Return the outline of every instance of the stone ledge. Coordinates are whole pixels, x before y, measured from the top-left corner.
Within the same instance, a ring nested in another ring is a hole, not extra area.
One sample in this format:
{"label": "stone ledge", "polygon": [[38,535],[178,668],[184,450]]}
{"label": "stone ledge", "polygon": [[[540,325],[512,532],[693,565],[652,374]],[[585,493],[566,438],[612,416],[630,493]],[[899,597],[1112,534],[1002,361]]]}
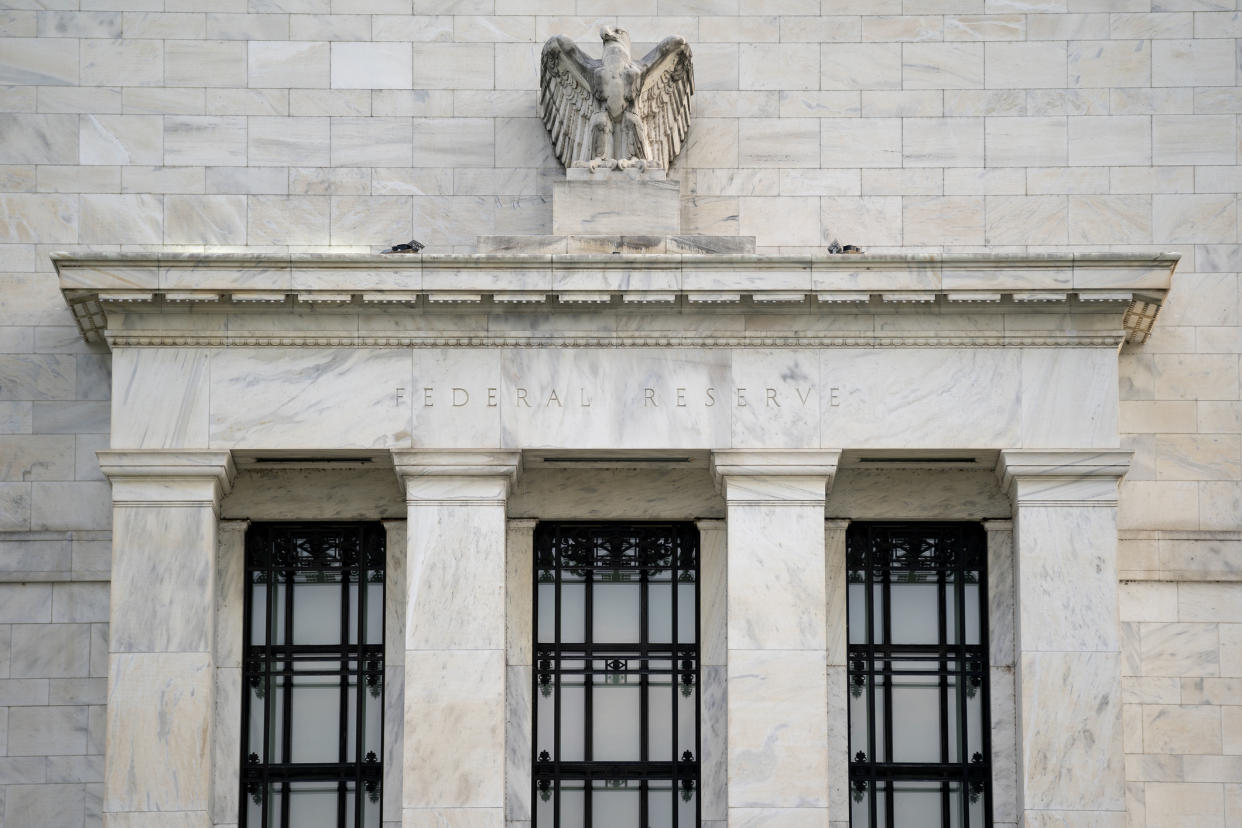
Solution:
{"label": "stone ledge", "polygon": [[[725,314],[761,306],[766,314],[782,307],[818,314],[881,312],[877,309],[925,305],[931,313],[941,297],[955,304],[1013,302],[1042,305],[1078,302],[1098,305],[1100,314],[1120,306],[1124,316],[1114,330],[1126,329],[1128,342],[1143,342],[1151,329],[1179,258],[1178,254],[990,255],[828,255],[793,257],[746,254],[629,254],[301,255],[166,252],[139,254],[53,254],[61,289],[87,341],[102,341],[109,325],[105,307],[181,306],[192,311],[225,310],[240,302],[279,310],[294,303],[312,306],[509,305],[573,306],[576,311],[590,312],[627,305],[646,307],[691,305]],[[974,344],[979,332],[966,331],[960,344]],[[457,336],[476,337],[478,330],[462,331]]]}

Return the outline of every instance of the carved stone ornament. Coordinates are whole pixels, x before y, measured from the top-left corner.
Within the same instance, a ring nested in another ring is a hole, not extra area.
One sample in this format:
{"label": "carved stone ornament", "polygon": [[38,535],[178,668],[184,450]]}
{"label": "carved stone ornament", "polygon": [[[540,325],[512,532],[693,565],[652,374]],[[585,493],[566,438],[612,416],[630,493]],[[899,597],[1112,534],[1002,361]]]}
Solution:
{"label": "carved stone ornament", "polygon": [[668,36],[639,61],[632,61],[630,36],[623,28],[602,28],[603,60],[592,59],[564,34],[551,37],[544,45],[541,62],[541,114],[558,158],[567,167],[621,169],[630,168],[666,170],[682,148],[689,128],[694,83],[691,48],[682,37]]}

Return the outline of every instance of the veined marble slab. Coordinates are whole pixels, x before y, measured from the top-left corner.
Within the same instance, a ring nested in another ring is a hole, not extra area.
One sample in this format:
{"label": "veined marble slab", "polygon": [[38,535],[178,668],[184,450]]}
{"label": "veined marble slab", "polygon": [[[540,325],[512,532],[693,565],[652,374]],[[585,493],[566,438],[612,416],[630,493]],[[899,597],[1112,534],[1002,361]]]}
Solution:
{"label": "veined marble slab", "polygon": [[214,351],[211,360],[211,443],[232,448],[308,448],[328,445],[340,448],[374,448],[408,446],[410,437],[410,400],[395,393],[398,388],[408,387],[411,374],[411,352],[404,349],[279,349]]}
{"label": "veined marble slab", "polygon": [[[726,448],[1112,448],[1117,446],[1116,354],[1105,348],[530,348],[323,348],[119,349],[112,410],[116,448],[330,449],[395,448],[703,449]],[[170,393],[179,404],[163,405]]]}

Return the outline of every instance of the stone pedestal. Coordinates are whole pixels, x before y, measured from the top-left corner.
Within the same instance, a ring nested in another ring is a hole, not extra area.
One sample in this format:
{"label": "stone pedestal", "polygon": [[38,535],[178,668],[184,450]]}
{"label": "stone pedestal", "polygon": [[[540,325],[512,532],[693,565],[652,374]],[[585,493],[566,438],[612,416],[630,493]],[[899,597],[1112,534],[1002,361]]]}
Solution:
{"label": "stone pedestal", "polygon": [[113,485],[113,533],[108,696],[103,815],[105,828],[207,828],[211,827],[212,751],[214,717],[217,519],[220,499],[230,488],[235,473],[228,451],[104,451],[99,452],[100,467]]}
{"label": "stone pedestal", "polygon": [[680,182],[666,180],[663,171],[641,174],[634,171],[601,171],[592,174],[585,170],[570,170],[566,181],[554,183],[553,192],[553,235],[583,235],[667,236],[680,234]]}
{"label": "stone pedestal", "polygon": [[1129,466],[1129,451],[1010,450],[1001,452],[997,473],[1014,503],[1015,594],[1017,603],[1016,644],[1020,822],[1027,825],[1122,826],[1125,821],[1116,558],[1117,539],[1116,516],[1118,482]]}
{"label": "stone pedestal", "polygon": [[744,451],[714,452],[712,466],[727,503],[728,597],[727,601],[728,681],[728,824],[827,825],[829,805],[827,627],[824,508],[827,488],[835,474],[839,451]]}
{"label": "stone pedestal", "polygon": [[407,526],[404,731],[402,824],[406,826],[447,825],[500,828],[504,824],[505,790],[506,629],[505,590],[506,500],[520,460],[517,452],[459,451],[393,451],[394,464],[407,496]]}

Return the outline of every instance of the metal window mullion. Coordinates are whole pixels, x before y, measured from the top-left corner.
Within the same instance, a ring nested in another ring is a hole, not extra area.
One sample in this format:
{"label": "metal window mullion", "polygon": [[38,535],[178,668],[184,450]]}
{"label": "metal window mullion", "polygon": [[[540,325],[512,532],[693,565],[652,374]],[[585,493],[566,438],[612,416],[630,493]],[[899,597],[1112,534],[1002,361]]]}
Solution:
{"label": "metal window mullion", "polygon": [[[365,709],[367,665],[365,654],[366,631],[367,569],[368,558],[367,545],[368,538],[366,533],[359,533],[357,576],[358,589],[356,645],[357,651],[354,687],[355,701],[355,724],[354,753],[355,773],[354,796],[355,828],[362,828],[364,792],[363,773],[363,749],[365,745]],[[349,570],[345,567],[344,580],[348,582]],[[344,691],[348,694],[348,675]],[[348,643],[348,627],[344,628]],[[348,596],[348,587],[344,593]]]}
{"label": "metal window mullion", "polygon": [[[349,573],[346,567],[342,536],[340,587],[341,593],[339,619],[338,648],[335,653],[337,660],[339,697],[338,708],[338,762],[344,763],[347,759],[348,751],[349,619],[350,602],[349,597]],[[337,779],[337,803],[338,825],[343,828],[346,814],[345,779]]]}
{"label": "metal window mullion", "polygon": [[[282,726],[280,763],[292,763],[291,742],[293,662],[289,661],[288,673],[285,683],[281,708],[280,721]],[[286,573],[285,594],[285,638],[287,643],[293,644],[295,640],[293,625],[296,569],[287,569]],[[286,780],[282,785],[281,794],[281,828],[289,828],[290,783]]]}
{"label": "metal window mullion", "polygon": [[[587,569],[584,603],[584,627],[583,640],[587,647],[586,671],[584,677],[584,690],[583,757],[586,762],[594,762],[593,716],[595,679],[593,653],[594,636],[593,613],[593,604],[596,569],[594,565],[596,549],[593,542],[591,552],[591,559]],[[593,814],[593,783],[589,780],[583,784],[583,819],[584,828],[592,828]]]}
{"label": "metal window mullion", "polygon": [[701,623],[700,578],[701,568],[701,546],[697,532],[686,531],[684,540],[693,547],[694,621],[695,639],[694,643],[695,745],[695,798],[696,826],[702,823],[702,791],[701,714],[702,703],[701,644],[702,640]]}
{"label": "metal window mullion", "polygon": [[[639,633],[640,675],[640,713],[638,725],[640,729],[640,760],[645,766],[650,760],[649,727],[649,693],[651,685],[648,674],[653,670],[648,646],[649,638],[649,585],[648,568],[640,566],[637,572],[640,603]],[[647,779],[642,779],[639,786],[640,825],[649,825],[649,785]],[[641,564],[644,551],[641,537],[635,537],[635,562]],[[675,632],[674,634],[674,654],[675,652]]]}
{"label": "metal window mullion", "polygon": [[[553,564],[554,578],[554,610],[553,627],[555,650],[550,660],[552,673],[553,686],[554,746],[553,750],[554,772],[553,822],[555,827],[560,825],[561,797],[562,786],[561,763],[562,759],[561,738],[561,685],[562,677],[561,664],[562,570],[560,564],[560,533],[558,532],[552,547],[554,558]],[[584,585],[584,608],[586,589]]]}
{"label": "metal window mullion", "polygon": [[[892,723],[892,700],[893,678],[892,662],[890,657],[885,657],[883,672],[885,679],[883,686],[884,758],[888,763],[894,761]],[[881,580],[882,606],[881,621],[885,645],[892,644],[891,627],[892,600],[891,588],[892,574],[890,549],[886,560]],[[894,825],[894,793],[892,781],[885,786],[885,828],[900,828]]]}

